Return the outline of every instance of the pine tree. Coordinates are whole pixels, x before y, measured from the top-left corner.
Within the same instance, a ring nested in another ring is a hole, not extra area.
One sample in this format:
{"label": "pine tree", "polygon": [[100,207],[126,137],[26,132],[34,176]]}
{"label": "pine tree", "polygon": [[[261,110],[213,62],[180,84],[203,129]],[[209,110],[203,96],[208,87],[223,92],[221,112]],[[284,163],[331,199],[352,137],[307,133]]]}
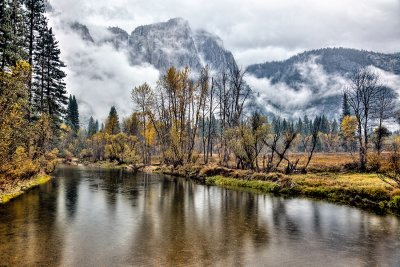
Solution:
{"label": "pine tree", "polygon": [[[61,117],[65,114],[64,106],[67,102],[65,83],[63,80],[66,76],[62,68],[66,67],[60,59],[60,50],[58,47],[58,43],[55,39],[52,29],[47,28],[47,21],[43,16],[42,18],[41,25],[34,55],[34,72],[33,87],[34,91],[33,104],[34,102],[33,109],[37,115],[45,113],[50,115],[52,117],[54,125],[57,127],[60,122]],[[79,127],[79,121],[78,114],[74,114],[72,123],[76,131]],[[76,113],[77,111],[77,104],[76,106]]]}
{"label": "pine tree", "polygon": [[302,134],[304,133],[303,129],[304,131],[303,123],[301,119],[302,118],[299,118],[295,128],[297,132],[300,132],[298,133]]}
{"label": "pine tree", "polygon": [[10,67],[15,66],[17,61],[26,59],[26,54],[24,50],[25,45],[24,32],[25,27],[21,0],[2,0],[0,3],[0,70],[4,70],[6,67]]}
{"label": "pine tree", "polygon": [[98,120],[94,121],[93,117],[91,116],[89,120],[87,132],[89,138],[90,137],[97,133],[98,129]]}
{"label": "pine tree", "polygon": [[65,120],[66,124],[70,126],[71,127],[73,131],[77,132],[79,128],[79,116],[78,105],[75,96],[70,95],[69,98],[67,109],[67,115]]}
{"label": "pine tree", "polygon": [[105,132],[112,135],[116,134],[120,132],[119,118],[116,110],[114,106],[112,106],[108,117],[105,126]]}
{"label": "pine tree", "polygon": [[75,96],[73,96],[72,99],[72,124],[76,132],[78,130],[80,126],[79,117],[79,113],[78,104]]}
{"label": "pine tree", "polygon": [[[42,27],[43,15],[45,11],[45,0],[25,0],[26,17],[26,36],[27,44],[26,44],[28,52],[28,62],[31,66],[33,71],[34,63],[34,53],[37,49],[36,44],[39,33]],[[33,82],[31,79],[28,84],[29,95],[29,99],[30,105],[32,105],[33,99]]]}
{"label": "pine tree", "polygon": [[324,114],[322,117],[319,117],[320,123],[321,124],[320,127],[320,131],[323,133],[330,133],[330,124],[328,120]]}
{"label": "pine tree", "polygon": [[350,107],[348,102],[348,98],[346,93],[343,94],[342,111],[342,115],[341,119],[342,119],[346,116],[350,116],[351,115],[350,111]]}
{"label": "pine tree", "polygon": [[337,121],[335,120],[334,119],[331,125],[331,133],[334,134],[338,134],[339,130],[339,126]]}

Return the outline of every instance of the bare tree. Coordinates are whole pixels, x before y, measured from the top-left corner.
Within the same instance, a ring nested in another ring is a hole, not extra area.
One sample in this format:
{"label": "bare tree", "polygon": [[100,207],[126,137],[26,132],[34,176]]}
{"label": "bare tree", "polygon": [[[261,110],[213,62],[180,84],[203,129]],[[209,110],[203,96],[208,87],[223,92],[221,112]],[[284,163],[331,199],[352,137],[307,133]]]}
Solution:
{"label": "bare tree", "polygon": [[381,86],[378,94],[377,101],[375,109],[375,114],[377,121],[377,127],[375,130],[375,147],[379,155],[383,148],[383,139],[389,135],[388,129],[383,125],[385,121],[395,116],[395,108],[394,101],[396,96],[392,89],[388,88],[389,87]]}
{"label": "bare tree", "polygon": [[229,151],[225,134],[225,130],[228,128],[238,127],[240,124],[243,117],[245,104],[251,94],[251,88],[245,83],[244,79],[246,72],[235,65],[229,68],[228,70],[222,71],[220,79],[215,84],[218,88],[219,104],[221,127],[221,160],[223,165],[227,165],[229,157]]}
{"label": "bare tree", "polygon": [[312,158],[318,141],[318,137],[321,127],[321,117],[316,117],[312,126],[311,133],[311,145],[309,149],[308,149],[307,145],[306,148],[308,155],[307,161],[303,169],[303,172],[306,172],[306,170]]}
{"label": "bare tree", "polygon": [[359,150],[359,166],[361,171],[365,171],[367,166],[367,156],[371,124],[373,118],[376,113],[375,107],[379,99],[381,88],[378,75],[365,68],[357,71],[352,78],[349,87],[344,90],[348,98],[348,102],[357,120],[358,126],[357,130],[358,134]]}

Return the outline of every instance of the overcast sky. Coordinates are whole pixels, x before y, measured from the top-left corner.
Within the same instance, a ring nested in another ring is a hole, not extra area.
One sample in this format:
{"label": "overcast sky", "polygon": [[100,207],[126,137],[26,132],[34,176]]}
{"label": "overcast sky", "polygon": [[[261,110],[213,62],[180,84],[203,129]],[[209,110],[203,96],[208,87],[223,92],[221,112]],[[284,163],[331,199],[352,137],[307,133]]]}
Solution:
{"label": "overcast sky", "polygon": [[165,21],[174,17],[181,17],[187,19],[193,28],[203,28],[220,36],[224,41],[225,47],[233,53],[240,65],[245,66],[249,64],[267,61],[284,59],[301,51],[310,49],[335,46],[339,46],[385,52],[400,52],[400,0],[274,0],[125,0],[50,0],[53,7],[60,12],[64,17],[81,22],[90,26],[119,26],[130,33],[134,28],[140,25]]}

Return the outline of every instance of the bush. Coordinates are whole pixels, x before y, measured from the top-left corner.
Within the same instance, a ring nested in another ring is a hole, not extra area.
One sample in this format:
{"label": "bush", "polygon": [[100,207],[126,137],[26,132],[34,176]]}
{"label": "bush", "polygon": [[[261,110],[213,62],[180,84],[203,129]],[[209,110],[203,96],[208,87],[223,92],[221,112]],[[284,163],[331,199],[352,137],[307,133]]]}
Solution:
{"label": "bush", "polygon": [[395,196],[388,204],[389,208],[390,208],[394,211],[396,212],[400,212],[400,196]]}
{"label": "bush", "polygon": [[17,179],[25,179],[29,178],[33,176],[39,172],[39,165],[32,161],[28,154],[23,147],[18,147],[16,150],[11,163],[10,170],[8,173],[12,178]]}

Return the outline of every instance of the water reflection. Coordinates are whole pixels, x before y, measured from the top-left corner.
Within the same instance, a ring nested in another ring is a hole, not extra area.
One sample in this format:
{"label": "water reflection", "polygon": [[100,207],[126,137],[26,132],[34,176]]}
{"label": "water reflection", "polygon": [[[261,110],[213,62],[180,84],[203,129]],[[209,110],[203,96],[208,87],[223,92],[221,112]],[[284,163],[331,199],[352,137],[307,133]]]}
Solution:
{"label": "water reflection", "polygon": [[240,191],[233,191],[197,185],[190,181],[162,176],[142,174],[136,176],[120,171],[64,167],[57,171],[55,180],[0,208],[0,265],[20,266],[25,265],[98,266],[156,265],[169,266],[202,266],[207,265],[230,266],[302,266],[306,265],[345,266],[400,266],[400,219],[390,216],[379,216],[352,208],[301,199],[286,199]]}

